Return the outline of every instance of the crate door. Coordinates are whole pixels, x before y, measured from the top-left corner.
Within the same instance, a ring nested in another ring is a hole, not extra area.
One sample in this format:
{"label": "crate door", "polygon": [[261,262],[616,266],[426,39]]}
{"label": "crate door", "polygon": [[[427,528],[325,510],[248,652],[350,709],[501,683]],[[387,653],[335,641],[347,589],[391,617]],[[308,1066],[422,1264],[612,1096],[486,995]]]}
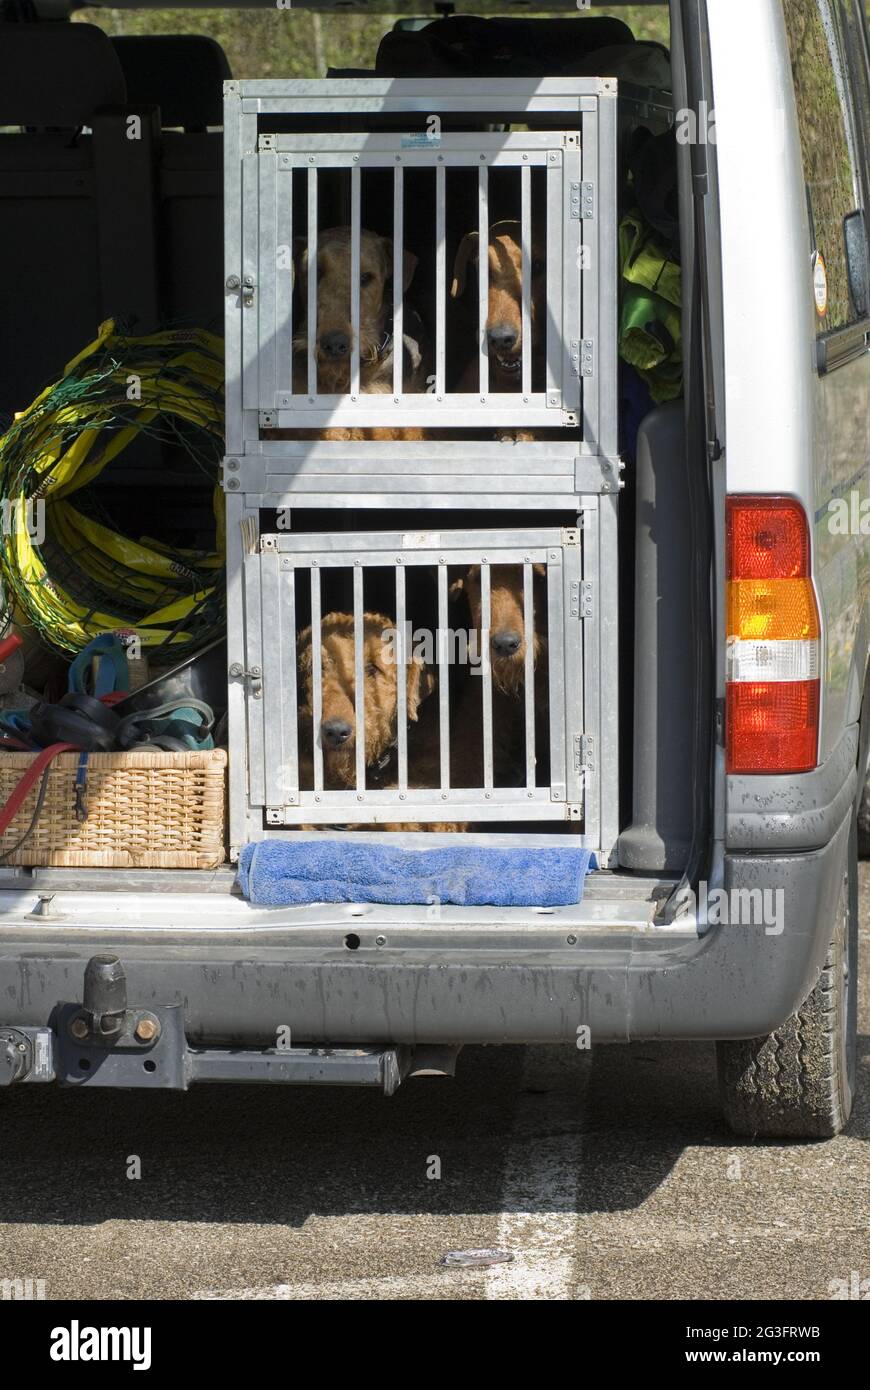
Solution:
{"label": "crate door", "polygon": [[[261,428],[408,426],[575,427],[579,422],[581,367],[581,284],[583,231],[580,133],[527,131],[504,133],[446,133],[433,140],[396,134],[260,135],[258,153],[244,159],[246,256],[256,238],[255,292],[246,299],[244,408],[259,408]],[[493,380],[487,330],[490,281],[499,275],[516,290],[520,302],[521,341],[510,356],[509,373]],[[330,325],[347,343],[346,357],[320,367],[322,318],[329,311]],[[318,280],[307,267],[326,277],[320,306]],[[478,254],[500,228],[489,255]],[[421,223],[420,205],[432,212]]]}
{"label": "crate door", "polygon": [[[251,806],[263,808],[266,825],[357,825],[575,821],[586,834],[587,775],[583,649],[593,614],[584,597],[580,531],[541,530],[521,532],[307,535],[293,533],[261,536],[259,554],[246,557],[246,601],[252,615],[247,646],[248,756]],[[347,724],[344,752],[330,742],[336,722]]]}

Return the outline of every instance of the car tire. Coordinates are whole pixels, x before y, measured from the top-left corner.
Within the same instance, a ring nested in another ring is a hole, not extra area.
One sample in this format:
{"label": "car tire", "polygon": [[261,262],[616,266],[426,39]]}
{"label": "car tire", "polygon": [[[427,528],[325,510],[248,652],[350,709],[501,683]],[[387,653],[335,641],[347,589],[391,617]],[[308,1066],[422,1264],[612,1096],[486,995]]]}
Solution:
{"label": "car tire", "polygon": [[858,820],[853,821],[831,944],[818,983],[797,1012],[773,1033],[760,1038],[717,1043],[717,1058],[721,1099],[730,1127],[738,1134],[757,1138],[828,1139],[837,1135],[849,1120],[854,1095],[857,1052],[857,964],[858,940],[857,879]]}

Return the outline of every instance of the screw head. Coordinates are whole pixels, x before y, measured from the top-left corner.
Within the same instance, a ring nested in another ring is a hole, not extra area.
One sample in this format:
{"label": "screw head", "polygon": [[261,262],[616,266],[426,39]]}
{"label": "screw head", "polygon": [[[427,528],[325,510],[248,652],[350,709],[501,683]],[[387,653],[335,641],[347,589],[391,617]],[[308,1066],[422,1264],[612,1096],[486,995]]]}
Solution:
{"label": "screw head", "polygon": [[154,1040],[160,1034],[160,1025],[158,1020],[152,1016],[145,1016],[140,1018],[137,1023],[135,1030],[135,1035],[138,1041],[143,1042],[149,1042]]}
{"label": "screw head", "polygon": [[382,934],[378,934],[375,939],[375,943],[380,946],[386,945],[386,936]]}
{"label": "screw head", "polygon": [[87,1038],[89,1034],[89,1028],[87,1022],[83,1017],[80,1016],[73,1019],[69,1026],[69,1030],[72,1036],[79,1040],[83,1040]]}

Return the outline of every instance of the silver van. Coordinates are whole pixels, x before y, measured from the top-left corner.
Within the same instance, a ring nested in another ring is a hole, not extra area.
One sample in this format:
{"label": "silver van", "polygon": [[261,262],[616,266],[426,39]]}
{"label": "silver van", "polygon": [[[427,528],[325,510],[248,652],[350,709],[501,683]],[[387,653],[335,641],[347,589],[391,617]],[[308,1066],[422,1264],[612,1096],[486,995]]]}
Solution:
{"label": "silver van", "polygon": [[[861,0],[671,0],[666,45],[637,39],[614,4],[535,6],[553,17],[530,19],[508,1],[403,18],[383,37],[372,65],[309,78],[235,77],[209,40],[106,35],[90,24],[7,21],[0,37],[0,242],[6,248],[0,410],[20,409],[104,316],[128,311],[141,325],[224,314],[229,834],[226,865],[217,871],[0,867],[0,1080],[182,1089],[199,1080],[373,1085],[390,1095],[406,1076],[452,1072],[463,1044],[550,1043],[574,1048],[645,1039],[715,1040],[724,1110],[740,1135],[829,1138],[849,1121],[856,1075],[858,858],[870,745],[870,32]],[[326,831],[337,844],[512,846],[532,853],[570,838],[596,856],[579,904],[505,907],[352,903],[258,907],[239,895],[235,867],[245,845],[315,840]],[[315,637],[333,608],[347,615],[356,684],[355,721],[366,728],[364,632],[374,606],[396,624],[403,668],[419,630],[434,635],[418,729],[404,687],[382,777],[358,747],[348,781],[336,788],[324,773],[324,671]],[[342,337],[349,385],[329,390],[319,375],[317,263],[333,228],[346,232],[352,331]],[[500,773],[507,717],[494,673],[494,595],[509,571],[522,598],[518,772]],[[361,353],[368,237],[383,246],[392,312],[368,359]],[[500,358],[490,306],[508,236],[516,251],[518,333]],[[147,112],[134,161],[115,153],[103,125],[107,112]],[[462,770],[451,741],[468,687],[477,702],[476,744]],[[481,637],[474,680],[450,658],[446,637]],[[411,767],[423,727],[436,754],[425,778]],[[367,392],[366,364],[382,357],[385,376]],[[303,644],[316,653],[309,699]],[[77,231],[57,252],[57,220]],[[58,253],[60,277],[37,269]]]}

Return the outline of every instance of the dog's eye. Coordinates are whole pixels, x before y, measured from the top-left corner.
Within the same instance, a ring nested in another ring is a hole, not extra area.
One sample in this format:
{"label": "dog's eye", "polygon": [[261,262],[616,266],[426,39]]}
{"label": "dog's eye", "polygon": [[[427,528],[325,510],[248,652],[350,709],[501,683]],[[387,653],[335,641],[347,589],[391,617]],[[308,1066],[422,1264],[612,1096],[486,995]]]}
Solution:
{"label": "dog's eye", "polygon": [[360,277],[360,285],[364,288],[371,284],[374,278],[373,274],[369,272],[363,272]]}
{"label": "dog's eye", "polygon": [[373,678],[381,674],[379,667],[373,663],[368,663],[365,669],[366,676]]}

